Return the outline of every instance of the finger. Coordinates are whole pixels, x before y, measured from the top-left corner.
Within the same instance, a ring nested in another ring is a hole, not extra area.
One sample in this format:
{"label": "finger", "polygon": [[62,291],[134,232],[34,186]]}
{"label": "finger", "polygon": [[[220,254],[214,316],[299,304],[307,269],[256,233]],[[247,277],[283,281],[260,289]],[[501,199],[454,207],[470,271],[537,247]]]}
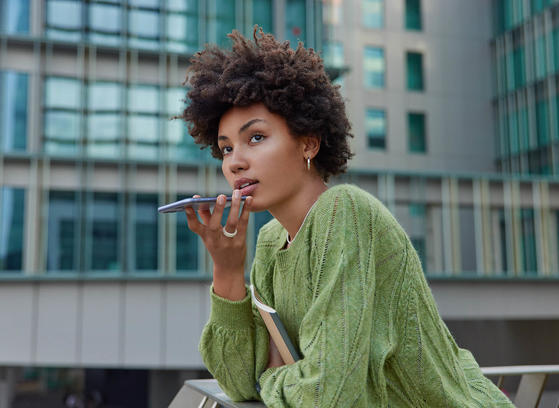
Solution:
{"label": "finger", "polygon": [[218,196],[215,207],[208,224],[207,224],[211,230],[216,230],[221,229],[221,221],[226,201],[226,196],[222,194]]}
{"label": "finger", "polygon": [[226,222],[225,230],[232,233],[236,231],[239,218],[240,200],[241,195],[240,190],[236,189],[233,192],[232,202],[228,218]]}
{"label": "finger", "polygon": [[[201,219],[203,224],[207,225],[211,216],[211,214],[208,206],[201,206],[196,210],[193,210],[196,212],[197,210],[197,212]],[[191,197],[193,198],[200,198],[201,196],[197,194],[196,194]]]}
{"label": "finger", "polygon": [[187,218],[187,222],[188,228],[197,234],[200,235],[203,226],[202,225],[199,221],[193,208],[189,207],[185,207],[185,213]]}
{"label": "finger", "polygon": [[249,196],[245,201],[242,210],[241,214],[239,218],[239,222],[237,226],[238,231],[242,235],[246,232],[248,224],[251,207],[252,205],[253,197]]}

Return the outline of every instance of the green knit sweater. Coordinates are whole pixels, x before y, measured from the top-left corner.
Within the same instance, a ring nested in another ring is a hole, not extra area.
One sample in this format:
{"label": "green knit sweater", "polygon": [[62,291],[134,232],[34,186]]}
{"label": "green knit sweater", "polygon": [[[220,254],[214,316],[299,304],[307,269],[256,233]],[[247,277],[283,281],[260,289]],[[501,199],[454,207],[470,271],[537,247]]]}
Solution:
{"label": "green knit sweater", "polygon": [[[483,407],[513,407],[512,403],[482,374],[471,353],[458,347],[440,316],[423,274],[419,259],[403,229],[384,206],[374,197],[355,186],[341,185],[329,189],[321,195],[310,211],[290,247],[284,250],[287,231],[274,219],[261,229],[250,277],[263,301],[276,309],[302,358],[294,364],[266,370],[269,339],[264,323],[248,296],[236,303],[211,294],[211,314],[200,341],[200,351],[206,366],[233,400],[262,399],[268,407]],[[258,379],[261,389],[260,396],[254,387]]]}

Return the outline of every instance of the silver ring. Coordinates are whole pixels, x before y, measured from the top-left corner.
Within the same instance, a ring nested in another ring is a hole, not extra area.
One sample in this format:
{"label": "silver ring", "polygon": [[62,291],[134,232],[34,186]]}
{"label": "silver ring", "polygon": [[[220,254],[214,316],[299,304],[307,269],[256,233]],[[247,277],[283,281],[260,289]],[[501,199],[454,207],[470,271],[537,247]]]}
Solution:
{"label": "silver ring", "polygon": [[225,227],[226,226],[223,226],[222,231],[225,236],[229,238],[232,238],[236,236],[238,232],[236,228],[235,231],[231,233],[226,230]]}

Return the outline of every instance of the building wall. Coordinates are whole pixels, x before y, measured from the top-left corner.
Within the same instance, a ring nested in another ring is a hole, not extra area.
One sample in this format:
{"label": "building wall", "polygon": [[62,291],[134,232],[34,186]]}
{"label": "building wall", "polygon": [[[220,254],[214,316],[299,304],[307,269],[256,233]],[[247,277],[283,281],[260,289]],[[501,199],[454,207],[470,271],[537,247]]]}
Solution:
{"label": "building wall", "polygon": [[[343,80],[343,89],[355,136],[353,146],[356,156],[352,163],[353,167],[362,168],[416,170],[490,171],[494,169],[494,154],[492,107],[492,69],[489,43],[492,35],[492,22],[489,2],[482,0],[463,1],[457,0],[421,0],[422,31],[405,30],[405,1],[384,1],[384,27],[367,29],[362,22],[365,0],[352,0],[343,2],[339,24],[330,24],[328,36],[330,41],[343,43],[345,62],[349,69]],[[385,55],[386,81],[384,89],[369,90],[364,86],[363,53],[366,45],[382,47]],[[367,107],[385,109],[387,118],[386,148],[378,150],[367,149],[365,122],[365,111]],[[411,111],[425,112],[427,117],[427,153],[413,153],[409,152],[406,114]],[[423,53],[425,91],[409,91],[406,86],[406,65],[405,54],[408,50]]]}

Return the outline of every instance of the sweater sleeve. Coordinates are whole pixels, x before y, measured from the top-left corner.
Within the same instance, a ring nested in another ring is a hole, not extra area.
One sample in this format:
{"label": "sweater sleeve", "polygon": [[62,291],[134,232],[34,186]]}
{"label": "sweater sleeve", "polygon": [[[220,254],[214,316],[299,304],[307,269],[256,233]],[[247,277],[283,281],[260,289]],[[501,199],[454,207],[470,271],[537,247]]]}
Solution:
{"label": "sweater sleeve", "polygon": [[262,320],[255,317],[248,290],[247,295],[242,301],[231,301],[220,297],[214,293],[212,286],[211,291],[211,308],[210,317],[202,332],[199,348],[202,358],[207,368],[230,398],[236,401],[261,399],[255,388],[256,373],[262,372],[266,368],[268,353],[268,335]]}
{"label": "sweater sleeve", "polygon": [[375,290],[375,265],[373,243],[375,207],[369,202],[355,202],[352,197],[342,193],[333,197],[329,207],[321,210],[313,224],[311,259],[312,271],[312,302],[302,321],[299,331],[299,345],[303,358],[294,364],[268,369],[260,376],[261,396],[267,407],[351,407],[363,405],[361,399],[367,378],[371,340],[373,304]]}

